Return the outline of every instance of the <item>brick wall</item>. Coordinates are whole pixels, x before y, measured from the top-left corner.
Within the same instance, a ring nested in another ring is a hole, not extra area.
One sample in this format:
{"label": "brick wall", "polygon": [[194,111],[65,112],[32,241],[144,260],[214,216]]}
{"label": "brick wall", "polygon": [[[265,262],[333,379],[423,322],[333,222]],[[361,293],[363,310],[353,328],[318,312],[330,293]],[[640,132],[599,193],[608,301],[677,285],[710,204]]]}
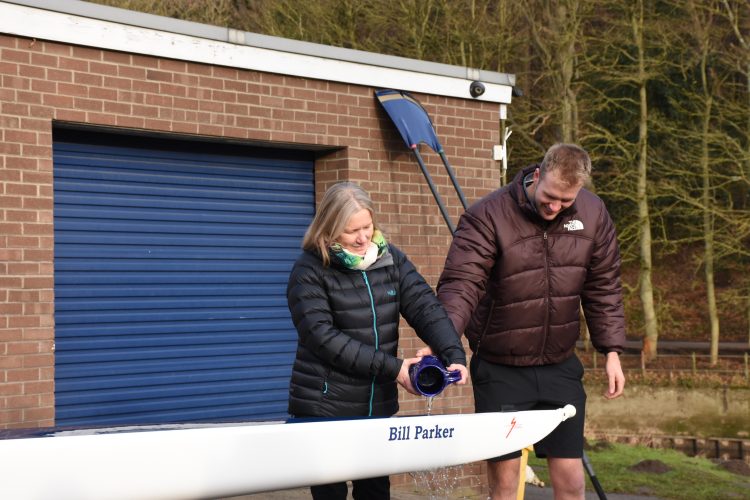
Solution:
{"label": "brick wall", "polygon": [[[428,281],[435,286],[451,237],[417,164],[376,99],[371,88],[171,60],[0,35],[0,365],[0,428],[48,426],[54,424],[54,349],[52,125],[54,121],[238,139],[264,143],[289,143],[340,148],[316,160],[315,173],[318,198],[334,182],[353,179],[370,192],[377,205],[379,221],[389,238],[406,252]],[[492,145],[498,143],[498,104],[417,94],[427,111],[470,203],[499,185],[497,164],[490,159]],[[455,223],[463,210],[437,154],[423,145],[421,152]],[[454,387],[435,399],[433,413],[470,413],[474,410],[470,386]],[[402,414],[422,414],[427,410],[424,398],[402,396]],[[423,344],[405,325],[401,347],[407,357]],[[460,486],[477,487],[480,464],[465,467]],[[394,484],[411,482],[410,476],[394,477]]]}
{"label": "brick wall", "polygon": [[[289,143],[340,148],[316,160],[317,195],[338,180],[354,180],[368,190],[377,204],[379,220],[390,239],[406,251],[429,282],[435,286],[451,237],[417,164],[374,97],[372,88],[122,53],[2,35],[0,39],[0,385],[0,427],[30,427],[54,425],[54,363],[52,125],[54,121],[238,139],[264,143]],[[433,120],[438,135],[470,202],[498,186],[497,163],[491,160],[491,147],[498,142],[498,104],[417,94]],[[422,146],[424,159],[455,221],[463,210],[437,154]],[[455,387],[436,400],[433,412],[472,412],[471,389]],[[402,414],[425,412],[425,400],[404,397]],[[409,356],[421,343],[404,327],[403,351]]]}

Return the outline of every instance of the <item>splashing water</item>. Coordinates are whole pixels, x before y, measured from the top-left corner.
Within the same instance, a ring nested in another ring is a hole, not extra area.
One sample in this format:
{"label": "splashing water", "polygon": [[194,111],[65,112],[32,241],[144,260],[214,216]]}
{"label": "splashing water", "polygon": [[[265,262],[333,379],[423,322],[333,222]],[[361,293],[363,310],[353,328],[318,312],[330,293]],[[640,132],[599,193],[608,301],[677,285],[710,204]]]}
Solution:
{"label": "splashing water", "polygon": [[[450,499],[451,495],[458,485],[462,474],[462,466],[458,466],[444,467],[422,471],[412,472],[409,473],[413,480],[417,490],[431,500]],[[426,415],[431,416],[435,396],[427,397],[427,402]]]}
{"label": "splashing water", "polygon": [[443,467],[424,471],[412,472],[410,474],[417,490],[431,500],[450,499],[453,492],[459,484],[462,472],[462,466]]}

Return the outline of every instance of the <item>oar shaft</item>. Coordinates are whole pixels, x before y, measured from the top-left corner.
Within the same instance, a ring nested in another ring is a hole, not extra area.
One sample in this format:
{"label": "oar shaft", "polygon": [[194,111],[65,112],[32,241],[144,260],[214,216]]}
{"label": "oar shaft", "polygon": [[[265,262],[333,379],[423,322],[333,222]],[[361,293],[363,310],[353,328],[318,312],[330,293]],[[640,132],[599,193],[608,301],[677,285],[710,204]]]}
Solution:
{"label": "oar shaft", "polygon": [[464,209],[468,209],[468,204],[460,186],[456,178],[453,170],[450,165],[445,153],[441,150],[439,153],[447,172],[451,180]]}
{"label": "oar shaft", "polygon": [[444,204],[422,159],[417,146],[413,146],[412,149],[419,165],[431,191],[435,200],[437,203],[441,213],[452,235],[455,233],[455,227],[452,222]]}
{"label": "oar shaft", "polygon": [[589,476],[592,483],[599,499],[600,500],[607,500],[607,497],[594,471],[590,461],[585,451],[583,453],[582,459],[584,467]]}

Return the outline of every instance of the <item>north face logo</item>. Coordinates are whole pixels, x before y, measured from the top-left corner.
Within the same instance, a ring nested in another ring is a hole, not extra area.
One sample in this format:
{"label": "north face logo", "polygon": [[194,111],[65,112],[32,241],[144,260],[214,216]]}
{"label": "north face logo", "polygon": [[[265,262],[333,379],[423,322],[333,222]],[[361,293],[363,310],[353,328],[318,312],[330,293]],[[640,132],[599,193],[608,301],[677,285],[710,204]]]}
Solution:
{"label": "north face logo", "polygon": [[565,229],[569,231],[573,231],[582,230],[584,229],[583,223],[579,220],[573,219],[564,224]]}

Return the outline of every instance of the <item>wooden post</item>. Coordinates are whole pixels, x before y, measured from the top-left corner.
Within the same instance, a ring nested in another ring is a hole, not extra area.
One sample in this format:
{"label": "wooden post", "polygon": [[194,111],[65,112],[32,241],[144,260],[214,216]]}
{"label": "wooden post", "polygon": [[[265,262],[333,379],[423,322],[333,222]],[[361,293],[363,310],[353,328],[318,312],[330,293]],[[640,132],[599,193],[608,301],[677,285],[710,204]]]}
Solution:
{"label": "wooden post", "polygon": [[528,454],[531,449],[533,449],[533,445],[522,449],[519,474],[519,481],[516,500],[524,500],[525,493],[526,475],[526,468],[528,461]]}
{"label": "wooden post", "polygon": [[696,353],[694,352],[691,353],[692,371],[693,375],[696,375],[697,371],[697,366]]}

